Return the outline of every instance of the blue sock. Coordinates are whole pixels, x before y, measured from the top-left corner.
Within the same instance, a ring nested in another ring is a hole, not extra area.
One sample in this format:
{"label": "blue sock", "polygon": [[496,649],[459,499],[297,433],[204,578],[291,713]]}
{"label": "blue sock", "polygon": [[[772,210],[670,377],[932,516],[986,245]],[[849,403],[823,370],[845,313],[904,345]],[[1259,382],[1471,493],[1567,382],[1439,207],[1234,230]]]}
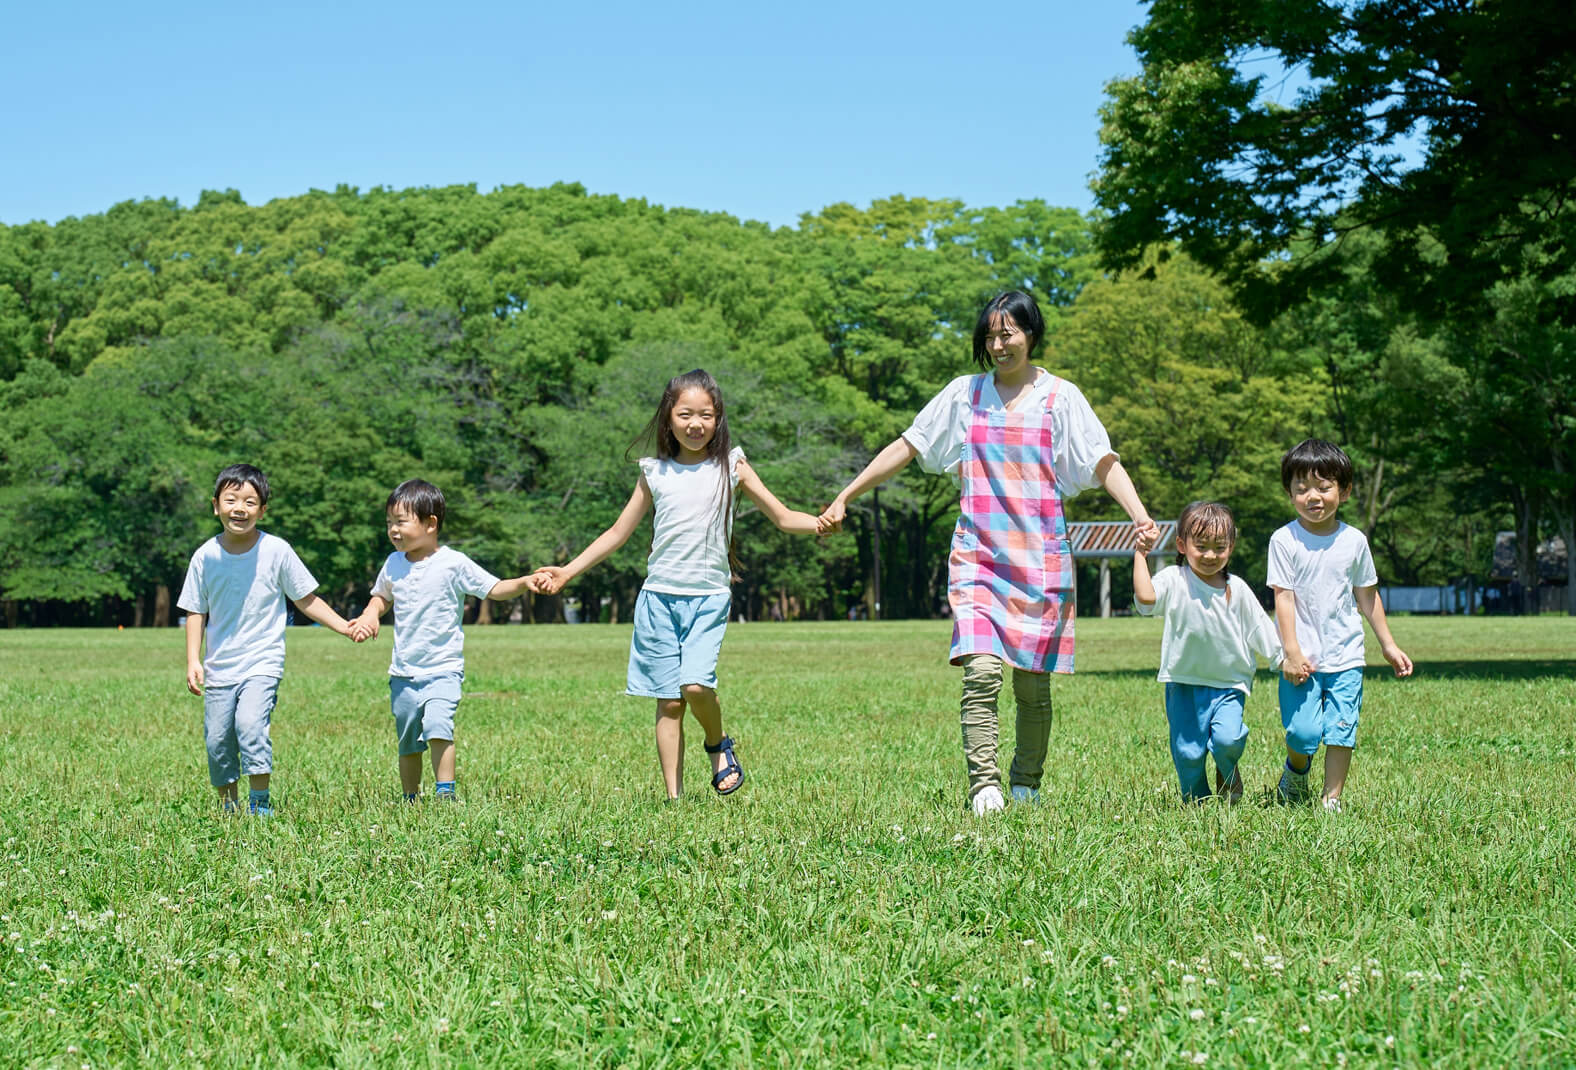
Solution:
{"label": "blue sock", "polygon": [[419,792],[403,793],[403,800],[407,803],[413,803],[419,800]]}
{"label": "blue sock", "polygon": [[249,789],[248,811],[255,812],[261,809],[265,810],[269,808],[270,793],[268,789],[259,790],[255,789]]}
{"label": "blue sock", "polygon": [[435,795],[439,797],[454,797],[456,794],[455,781],[437,781],[435,788]]}

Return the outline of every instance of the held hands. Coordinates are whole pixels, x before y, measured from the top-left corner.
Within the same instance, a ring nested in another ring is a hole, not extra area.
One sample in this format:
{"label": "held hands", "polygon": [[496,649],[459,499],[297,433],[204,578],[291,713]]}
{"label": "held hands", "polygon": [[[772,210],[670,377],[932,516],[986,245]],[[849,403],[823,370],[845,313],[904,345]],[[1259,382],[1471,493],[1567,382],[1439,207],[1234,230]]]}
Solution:
{"label": "held hands", "polygon": [[353,642],[360,643],[370,639],[376,638],[379,633],[380,626],[377,618],[364,614],[351,620],[346,634]]}
{"label": "held hands", "polygon": [[1149,516],[1145,515],[1133,521],[1136,551],[1146,555],[1158,544],[1160,534],[1158,526]]}
{"label": "held hands", "polygon": [[1282,672],[1286,679],[1295,685],[1299,686],[1303,684],[1315,670],[1315,666],[1299,651],[1293,651],[1287,653],[1281,667]]}
{"label": "held hands", "polygon": [[539,594],[552,596],[560,593],[569,578],[566,574],[566,570],[560,566],[542,566],[529,578],[533,585],[532,589]]}
{"label": "held hands", "polygon": [[822,536],[842,531],[842,523],[846,516],[846,504],[840,499],[835,499],[817,518],[817,534]]}
{"label": "held hands", "polygon": [[204,671],[201,662],[189,662],[186,674],[186,685],[191,693],[199,696],[203,695],[204,681]]}

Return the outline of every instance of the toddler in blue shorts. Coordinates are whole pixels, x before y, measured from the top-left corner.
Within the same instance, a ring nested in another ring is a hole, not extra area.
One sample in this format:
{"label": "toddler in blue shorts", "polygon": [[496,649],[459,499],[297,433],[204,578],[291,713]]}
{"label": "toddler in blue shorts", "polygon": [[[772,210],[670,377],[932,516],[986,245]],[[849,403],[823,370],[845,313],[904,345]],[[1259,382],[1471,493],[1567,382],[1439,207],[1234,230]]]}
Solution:
{"label": "toddler in blue shorts", "polygon": [[697,369],[670,379],[652,419],[635,444],[651,441],[656,456],[640,457],[637,487],[615,524],[566,565],[538,570],[543,592],[551,594],[622,546],[651,508],[655,510],[653,543],[645,582],[636,603],[625,694],[656,698],[656,737],[660,767],[669,800],[678,798],[682,790],[683,716],[688,707],[704,730],[704,749],[712,760],[714,790],[724,796],[738,789],[745,777],[732,739],[723,733],[715,668],[730,612],[731,543],[734,490],[742,489],[781,530],[815,535],[820,530],[815,516],[786,509],[764,485],[731,440],[719,387],[707,372]]}
{"label": "toddler in blue shorts", "polygon": [[447,504],[440,490],[430,482],[414,479],[400,484],[389,496],[386,506],[389,539],[395,548],[379,571],[366,609],[350,625],[354,639],[372,638],[378,634],[380,618],[392,607],[396,634],[389,672],[392,713],[398,742],[399,766],[404,800],[412,803],[419,798],[423,771],[422,752],[430,750],[438,799],[455,800],[454,724],[464,670],[462,618],[466,596],[506,600],[539,588],[534,576],[500,580],[459,551],[438,544]]}
{"label": "toddler in blue shorts", "polygon": [[1297,516],[1273,534],[1269,545],[1267,583],[1275,592],[1275,619],[1286,654],[1279,694],[1281,714],[1286,733],[1287,758],[1277,791],[1285,802],[1304,802],[1311,797],[1308,779],[1312,756],[1325,744],[1323,806],[1328,812],[1341,812],[1341,794],[1350,766],[1362,704],[1364,653],[1363,618],[1367,619],[1397,677],[1410,676],[1414,665],[1391,636],[1377,588],[1377,576],[1369,546],[1363,533],[1338,520],[1337,509],[1351,494],[1354,468],[1349,457],[1333,443],[1310,438],[1286,453],[1282,462],[1282,480]]}

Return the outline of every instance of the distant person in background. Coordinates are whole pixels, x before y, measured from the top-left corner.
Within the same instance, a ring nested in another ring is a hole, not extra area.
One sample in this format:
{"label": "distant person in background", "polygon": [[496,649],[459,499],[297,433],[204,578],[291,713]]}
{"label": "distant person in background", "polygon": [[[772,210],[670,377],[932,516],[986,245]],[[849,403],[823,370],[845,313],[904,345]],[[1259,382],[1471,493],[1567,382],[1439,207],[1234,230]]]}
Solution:
{"label": "distant person in background", "polygon": [[1215,794],[1235,804],[1244,792],[1238,765],[1249,735],[1242,713],[1257,670],[1256,654],[1279,669],[1285,656],[1274,626],[1245,580],[1227,571],[1236,538],[1235,518],[1227,506],[1214,502],[1192,502],[1181,512],[1176,531],[1178,562],[1151,577],[1146,553],[1135,551],[1133,583],[1137,613],[1148,616],[1160,613],[1164,622],[1158,679],[1163,683],[1171,751],[1183,800],[1191,803],[1210,797],[1205,756],[1213,756],[1216,771]]}
{"label": "distant person in background", "polygon": [[1159,535],[1092,408],[1074,385],[1031,363],[1044,335],[1044,319],[1032,296],[1015,291],[997,295],[982,308],[973,332],[973,358],[983,372],[954,379],[920,411],[911,425],[842,490],[820,518],[829,526],[842,523],[849,502],[895,475],[917,457],[926,471],[949,474],[961,489],[961,510],[949,557],[949,599],[954,621],[950,660],[964,669],[961,721],[970,803],[979,816],[1005,808],[997,766],[997,704],[1005,666],[1011,665],[1017,708],[1017,747],[1008,780],[1014,802],[1038,801],[1052,718],[1049,672],[1073,672],[1075,602],[1073,565],[1063,510],[1064,500],[1094,486],[1103,486],[1131,517],[1141,549],[1151,549]]}
{"label": "distant person in background", "polygon": [[210,778],[225,812],[238,810],[238,778],[243,771],[249,778],[248,814],[271,817],[270,781],[273,761],[270,724],[284,663],[288,597],[305,616],[349,637],[349,624],[314,592],[319,585],[287,541],[256,529],[271,496],[267,478],[257,467],[234,463],[217,475],[212,505],[222,532],[202,545],[191,558],[177,605],[186,611],[187,688],[204,699],[204,732]]}
{"label": "distant person in background", "polygon": [[424,752],[429,751],[438,801],[456,802],[455,722],[464,672],[463,614],[466,596],[507,600],[540,588],[532,575],[502,581],[459,551],[439,544],[447,504],[441,490],[426,480],[408,479],[394,489],[385,503],[387,532],[395,551],[387,557],[374,582],[368,605],[351,624],[353,638],[364,640],[378,636],[381,616],[393,609],[395,633],[389,673],[391,708],[398,745],[400,778],[404,802],[415,803],[420,799]]}
{"label": "distant person in background", "polygon": [[1291,804],[1311,798],[1308,778],[1313,754],[1325,744],[1323,809],[1341,813],[1341,795],[1350,767],[1363,696],[1364,637],[1362,620],[1366,618],[1381,646],[1381,653],[1399,678],[1412,675],[1413,663],[1392,638],[1377,590],[1378,577],[1365,534],[1339,520],[1337,509],[1351,494],[1354,468],[1348,455],[1333,443],[1309,438],[1284,454],[1281,478],[1297,517],[1274,533],[1270,539],[1267,584],[1275,590],[1276,621],[1286,656],[1286,669],[1280,685],[1280,710],[1286,733],[1287,757],[1278,788],[1279,798]]}
{"label": "distant person in background", "polygon": [[655,456],[641,457],[636,487],[616,522],[566,565],[538,570],[543,593],[556,594],[574,578],[612,554],[627,541],[647,512],[655,508],[653,543],[647,564],[647,576],[636,603],[625,694],[656,699],[655,731],[660,770],[669,801],[681,797],[683,776],[683,717],[687,708],[704,729],[704,749],[712,761],[712,784],[719,796],[734,793],[745,780],[732,739],[723,732],[715,669],[729,617],[734,491],[740,488],[782,531],[816,535],[823,528],[815,516],[787,509],[766,487],[731,440],[720,389],[710,374],[698,368],[668,381],[653,416],[636,443],[650,440]]}

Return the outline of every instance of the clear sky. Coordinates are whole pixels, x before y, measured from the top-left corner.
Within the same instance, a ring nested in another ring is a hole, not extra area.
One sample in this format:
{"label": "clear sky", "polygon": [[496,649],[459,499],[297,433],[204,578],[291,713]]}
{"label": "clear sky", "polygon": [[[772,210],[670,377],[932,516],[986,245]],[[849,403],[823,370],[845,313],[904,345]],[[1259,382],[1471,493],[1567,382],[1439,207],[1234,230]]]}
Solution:
{"label": "clear sky", "polygon": [[97,213],[127,198],[171,196],[192,205],[201,189],[237,188],[251,205],[343,183],[364,189],[473,183],[483,192],[499,185],[580,181],[590,190],[793,226],[801,213],[842,201],[863,205],[880,196],[957,197],[976,207],[1030,198],[1088,209],[1087,179],[1097,159],[1097,112],[1106,80],[1138,70],[1124,35],[1145,16],[1134,0],[999,4],[910,2],[677,3],[457,0],[447,2],[194,3],[180,0],[149,5],[91,2],[15,5],[0,35],[0,223]]}

